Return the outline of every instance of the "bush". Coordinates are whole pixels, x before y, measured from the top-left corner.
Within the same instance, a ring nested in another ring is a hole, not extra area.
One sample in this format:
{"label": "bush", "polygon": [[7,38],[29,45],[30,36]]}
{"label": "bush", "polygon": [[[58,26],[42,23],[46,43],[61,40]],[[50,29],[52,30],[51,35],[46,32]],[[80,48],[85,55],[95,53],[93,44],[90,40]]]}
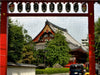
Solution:
{"label": "bush", "polygon": [[36,69],[36,74],[48,74],[61,73],[65,73],[69,72],[69,68],[47,68],[43,69]]}
{"label": "bush", "polygon": [[36,74],[45,74],[45,69],[36,69]]}

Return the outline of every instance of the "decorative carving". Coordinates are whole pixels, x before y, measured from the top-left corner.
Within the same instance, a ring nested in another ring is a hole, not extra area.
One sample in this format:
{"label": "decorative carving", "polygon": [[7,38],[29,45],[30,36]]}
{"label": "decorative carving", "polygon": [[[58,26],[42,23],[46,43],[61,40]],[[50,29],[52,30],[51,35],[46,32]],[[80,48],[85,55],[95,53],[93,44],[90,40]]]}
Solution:
{"label": "decorative carving", "polygon": [[23,8],[23,6],[21,2],[20,1],[17,7],[18,11],[21,12],[22,12]]}
{"label": "decorative carving", "polygon": [[47,8],[47,6],[44,2],[42,5],[42,11],[45,12],[46,12]]}
{"label": "decorative carving", "polygon": [[57,7],[58,7],[58,12],[62,12],[62,9],[63,7],[60,1]]}
{"label": "decorative carving", "polygon": [[49,6],[50,11],[53,12],[55,7],[52,1],[51,4]]}
{"label": "decorative carving", "polygon": [[85,12],[86,12],[87,8],[87,6],[85,2],[82,4],[82,11]]}
{"label": "decorative carving", "polygon": [[35,1],[33,8],[34,6],[34,11],[37,12],[38,12],[39,8],[38,2],[37,4]]}
{"label": "decorative carving", "polygon": [[70,12],[71,8],[71,6],[69,2],[68,2],[65,7],[66,11],[69,12]]}
{"label": "decorative carving", "polygon": [[25,7],[27,12],[30,12],[31,6],[29,2],[27,2]]}
{"label": "decorative carving", "polygon": [[74,11],[77,12],[78,12],[79,7],[77,2],[76,4],[75,2],[74,7]]}
{"label": "decorative carving", "polygon": [[15,6],[13,2],[12,1],[9,5],[9,8],[10,12],[14,12]]}

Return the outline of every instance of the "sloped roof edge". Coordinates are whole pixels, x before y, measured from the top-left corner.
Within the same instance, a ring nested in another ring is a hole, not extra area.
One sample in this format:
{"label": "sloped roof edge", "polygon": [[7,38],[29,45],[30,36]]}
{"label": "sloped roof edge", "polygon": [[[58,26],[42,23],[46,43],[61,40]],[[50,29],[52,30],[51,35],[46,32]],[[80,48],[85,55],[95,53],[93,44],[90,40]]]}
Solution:
{"label": "sloped roof edge", "polygon": [[[76,40],[68,33],[67,29],[62,28],[54,24],[47,20],[46,22],[48,25],[52,25],[54,27],[63,31],[63,33],[65,33],[64,37],[65,35],[65,37],[69,39],[65,39],[67,40],[65,41],[69,42],[75,46],[79,46],[77,48],[81,47],[85,52],[89,52]],[[52,30],[53,30],[51,26],[50,26]],[[70,38],[68,38],[68,37],[69,37]]]}
{"label": "sloped roof edge", "polygon": [[36,68],[38,66],[30,64],[17,63],[8,62],[7,65],[10,66],[23,67],[32,67]]}
{"label": "sloped roof edge", "polygon": [[[70,35],[67,31],[67,29],[62,28],[54,24],[47,20],[46,19],[45,25],[38,35],[33,39],[33,40],[37,37],[38,37],[39,34],[43,31],[47,24],[48,25],[54,33],[55,31],[56,33],[57,28],[58,29],[62,31],[63,31],[64,34],[62,34],[66,37],[66,41],[71,43],[72,45],[77,46],[77,48],[81,47],[85,52],[88,52],[81,44]],[[56,30],[54,30],[55,28]],[[76,48],[76,47],[75,46],[75,48]]]}
{"label": "sloped roof edge", "polygon": [[[35,38],[34,37],[32,41],[36,38],[37,38],[39,34],[43,31],[46,26],[46,25],[50,25],[47,23],[48,19],[45,23],[45,25],[42,30],[38,33],[36,37]],[[53,32],[54,32],[50,26],[49,26]]]}
{"label": "sloped roof edge", "polygon": [[67,29],[60,27],[54,24],[47,20],[46,19],[46,24],[54,26],[54,27],[59,29],[63,31],[67,31]]}

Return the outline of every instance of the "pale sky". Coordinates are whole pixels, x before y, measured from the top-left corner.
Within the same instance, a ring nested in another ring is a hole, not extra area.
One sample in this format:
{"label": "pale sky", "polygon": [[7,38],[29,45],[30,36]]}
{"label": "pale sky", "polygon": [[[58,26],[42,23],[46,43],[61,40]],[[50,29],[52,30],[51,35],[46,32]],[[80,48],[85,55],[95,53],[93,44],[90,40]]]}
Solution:
{"label": "pale sky", "polygon": [[[54,16],[50,17],[46,16],[44,17],[12,17],[12,19],[13,21],[18,20],[18,21],[22,26],[23,24],[23,26],[27,31],[28,29],[28,34],[33,38],[41,31],[45,24],[46,19],[47,20],[60,27],[67,29],[69,34],[75,39],[81,43],[81,39],[87,38],[88,32],[88,18],[86,17],[66,17],[68,16],[62,17],[52,17]],[[95,9],[94,8],[95,12],[95,21],[97,21],[97,20],[100,16],[99,12],[100,14],[100,4],[95,3],[94,7]],[[79,12],[77,13],[82,13],[81,9],[79,6]],[[57,9],[55,9],[54,13],[58,12],[57,11]],[[63,8],[63,13],[66,13],[64,9]],[[70,13],[73,12],[72,8]],[[48,9],[46,13],[50,12],[49,11]],[[38,12],[42,12],[41,10]],[[88,12],[87,10],[86,13]],[[25,12],[24,10],[23,12]],[[41,6],[40,7],[41,9]],[[32,13],[32,10],[31,11]]]}

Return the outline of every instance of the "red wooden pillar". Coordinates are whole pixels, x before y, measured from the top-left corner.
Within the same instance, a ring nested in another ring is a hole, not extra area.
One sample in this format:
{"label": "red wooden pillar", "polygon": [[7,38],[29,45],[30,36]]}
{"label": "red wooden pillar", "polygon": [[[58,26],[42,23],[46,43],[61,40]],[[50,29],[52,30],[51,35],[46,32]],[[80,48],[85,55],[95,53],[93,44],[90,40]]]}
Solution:
{"label": "red wooden pillar", "polygon": [[93,3],[92,1],[88,3],[88,12],[89,14],[88,19],[88,23],[89,27],[88,25],[89,35],[89,69],[90,75],[95,75],[95,51],[94,44],[95,46],[94,37],[94,1]]}
{"label": "red wooden pillar", "polygon": [[7,75],[7,2],[5,1],[3,1],[1,7],[1,22],[0,35],[0,75]]}

